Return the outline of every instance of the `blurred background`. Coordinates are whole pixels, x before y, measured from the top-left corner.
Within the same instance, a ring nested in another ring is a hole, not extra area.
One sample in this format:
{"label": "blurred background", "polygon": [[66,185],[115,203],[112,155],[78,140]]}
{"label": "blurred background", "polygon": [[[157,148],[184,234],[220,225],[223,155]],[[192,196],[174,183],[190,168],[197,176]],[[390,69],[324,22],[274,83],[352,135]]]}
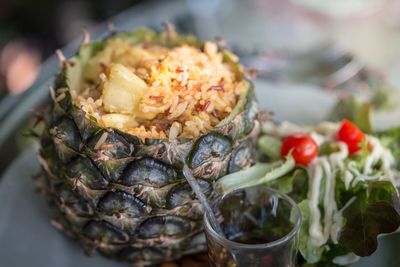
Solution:
{"label": "blurred background", "polygon": [[40,69],[40,64],[48,57],[54,53],[55,49],[62,47],[67,43],[82,34],[82,27],[91,28],[96,24],[142,1],[138,0],[40,0],[35,1],[19,0],[2,0],[0,3],[0,91],[3,96],[7,92],[18,94],[27,89],[34,81]]}
{"label": "blurred background", "polygon": [[55,50],[60,48],[67,57],[72,55],[82,40],[83,29],[89,30],[93,39],[107,36],[110,22],[116,30],[128,31],[138,26],[146,26],[160,30],[165,21],[173,22],[179,32],[192,33],[202,38],[214,39],[223,37],[231,49],[240,56],[244,65],[258,71],[258,78],[271,83],[288,82],[297,87],[301,84],[308,84],[323,90],[333,92],[334,96],[350,93],[366,92],[377,96],[376,103],[390,102],[388,94],[375,94],[380,89],[390,88],[396,90],[400,87],[399,63],[400,51],[400,0],[338,0],[330,1],[308,0],[86,0],[0,0],[0,150],[8,153],[0,153],[0,173],[23,150],[30,144],[20,133],[30,134],[34,111],[47,98],[49,86],[58,68]]}
{"label": "blurred background", "polygon": [[[272,52],[279,49],[280,52],[287,50],[308,52],[321,46],[321,44],[333,43],[341,48],[353,53],[364,63],[382,68],[392,67],[400,51],[400,30],[400,0],[341,0],[329,1],[307,0],[186,0],[179,1],[125,0],[39,0],[35,1],[19,0],[1,0],[0,5],[0,95],[4,97],[7,93],[18,94],[30,87],[39,73],[41,63],[54,53],[55,49],[62,47],[82,34],[82,28],[92,29],[101,22],[112,19],[113,16],[125,10],[141,6],[141,10],[156,9],[161,13],[170,13],[169,9],[178,7],[181,14],[186,14],[181,22],[185,31],[189,31],[206,38],[224,36],[233,44],[241,45],[242,52]],[[267,64],[282,63],[270,57],[268,62],[253,62],[256,67],[269,68]],[[135,17],[126,17],[130,20],[135,20]],[[178,19],[171,16],[172,21]]]}

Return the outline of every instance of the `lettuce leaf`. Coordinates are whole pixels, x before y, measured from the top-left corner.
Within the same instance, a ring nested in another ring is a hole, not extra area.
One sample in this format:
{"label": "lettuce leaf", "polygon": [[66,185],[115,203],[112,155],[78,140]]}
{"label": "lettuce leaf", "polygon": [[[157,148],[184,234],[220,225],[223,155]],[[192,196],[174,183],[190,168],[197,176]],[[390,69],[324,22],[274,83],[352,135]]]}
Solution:
{"label": "lettuce leaf", "polygon": [[290,196],[294,201],[298,203],[307,198],[308,186],[308,175],[306,170],[302,168],[296,168],[293,172],[280,178],[267,183],[267,185],[277,190]]}
{"label": "lettuce leaf", "polygon": [[345,221],[344,225],[339,234],[339,244],[350,249],[357,255],[362,257],[371,255],[377,248],[377,238],[379,234],[395,232],[400,226],[399,199],[396,190],[390,182],[382,181],[369,182],[367,190],[360,191],[356,196],[356,200],[344,210],[343,215]]}
{"label": "lettuce leaf", "polygon": [[247,169],[241,171],[235,172],[221,178],[215,183],[214,188],[222,193],[226,193],[238,189],[257,185],[270,183],[276,179],[283,177],[294,169],[295,169],[295,160],[290,154],[283,160],[267,163],[257,163],[251,167]]}
{"label": "lettuce leaf", "polygon": [[272,160],[279,160],[281,155],[280,156],[282,141],[277,138],[268,135],[264,135],[258,139],[257,145],[261,152],[267,156]]}

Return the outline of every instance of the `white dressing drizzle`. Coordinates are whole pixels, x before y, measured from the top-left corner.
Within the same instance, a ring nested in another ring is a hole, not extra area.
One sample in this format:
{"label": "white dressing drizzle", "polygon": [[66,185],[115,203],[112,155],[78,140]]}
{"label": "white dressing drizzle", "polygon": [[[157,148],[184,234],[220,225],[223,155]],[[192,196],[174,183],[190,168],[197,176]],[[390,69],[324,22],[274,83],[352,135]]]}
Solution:
{"label": "white dressing drizzle", "polygon": [[348,265],[356,262],[361,258],[353,253],[348,253],[348,254],[340,256],[335,257],[332,262],[335,264],[340,265]]}
{"label": "white dressing drizzle", "polygon": [[345,185],[345,189],[348,190],[350,188],[350,184],[352,180],[354,177],[354,175],[348,170],[347,169],[344,173],[344,175],[342,177],[343,181]]}
{"label": "white dressing drizzle", "polygon": [[[337,205],[335,199],[336,172],[345,169],[343,161],[348,155],[348,151],[347,147],[344,143],[338,142],[339,151],[331,154],[330,155],[317,158],[308,168],[310,170],[309,175],[311,183],[309,194],[310,194],[310,204],[309,202],[311,224],[310,225],[309,232],[312,242],[317,246],[323,246],[328,240],[330,235],[333,222],[333,217],[337,210]],[[321,188],[320,184],[323,177],[325,178],[325,186],[323,202],[324,210],[324,224],[323,228],[320,222],[321,213],[318,206],[319,204],[319,197]],[[320,177],[316,178],[316,170],[318,170],[321,169],[321,174],[317,173]]]}
{"label": "white dressing drizzle", "polygon": [[368,175],[372,172],[374,164],[375,164],[380,161],[381,161],[384,174],[393,184],[396,184],[393,173],[391,170],[390,166],[392,166],[394,162],[394,158],[391,152],[387,148],[383,147],[379,140],[376,138],[372,136],[367,136],[368,143],[372,145],[372,151],[368,156],[365,163],[363,173],[364,175]]}
{"label": "white dressing drizzle", "polygon": [[327,242],[330,235],[330,234],[332,223],[333,214],[337,211],[337,206],[335,200],[335,187],[336,173],[332,170],[331,166],[328,161],[329,160],[323,159],[322,163],[326,178],[325,188],[324,203],[323,202],[324,208],[324,233],[325,243]]}
{"label": "white dressing drizzle", "polygon": [[318,145],[319,146],[325,142],[326,141],[326,137],[320,134],[315,132],[311,132],[310,135],[313,139]]}
{"label": "white dressing drizzle", "polygon": [[337,168],[342,172],[345,172],[345,168],[344,160],[348,157],[349,153],[347,146],[344,142],[336,142],[337,145],[339,149],[339,151],[331,154],[329,155],[329,159],[334,169]]}
{"label": "white dressing drizzle", "polygon": [[313,163],[311,163],[307,170],[309,177],[309,188],[308,197],[310,200],[309,204],[310,214],[310,221],[309,234],[314,245],[316,246],[320,246],[324,244],[325,240],[324,236],[322,232],[322,227],[320,223],[320,219],[321,215],[318,205],[319,202],[320,186],[323,175],[323,169],[319,163],[317,158]]}

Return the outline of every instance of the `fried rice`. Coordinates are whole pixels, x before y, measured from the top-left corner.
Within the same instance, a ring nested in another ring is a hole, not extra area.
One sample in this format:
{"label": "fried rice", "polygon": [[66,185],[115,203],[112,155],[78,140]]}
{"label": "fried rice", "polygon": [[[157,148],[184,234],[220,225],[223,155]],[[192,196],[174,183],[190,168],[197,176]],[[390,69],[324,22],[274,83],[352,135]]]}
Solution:
{"label": "fried rice", "polygon": [[[223,54],[214,42],[206,42],[201,49],[193,46],[185,45],[169,48],[157,45],[145,44],[138,44],[132,45],[122,39],[112,38],[107,41],[105,48],[92,57],[87,64],[84,74],[85,81],[80,91],[74,94],[74,101],[89,116],[96,119],[101,126],[116,128],[144,139],[148,138],[163,139],[174,139],[178,137],[193,138],[208,132],[229,114],[236,105],[240,95],[246,90],[246,80],[236,78],[235,72],[229,64],[224,63]],[[130,72],[143,81],[144,88],[143,93],[137,101],[137,111],[129,112],[112,110],[105,105],[104,90],[113,69],[118,67]],[[120,119],[119,123],[115,123],[115,118]],[[109,118],[113,118],[111,124]]]}

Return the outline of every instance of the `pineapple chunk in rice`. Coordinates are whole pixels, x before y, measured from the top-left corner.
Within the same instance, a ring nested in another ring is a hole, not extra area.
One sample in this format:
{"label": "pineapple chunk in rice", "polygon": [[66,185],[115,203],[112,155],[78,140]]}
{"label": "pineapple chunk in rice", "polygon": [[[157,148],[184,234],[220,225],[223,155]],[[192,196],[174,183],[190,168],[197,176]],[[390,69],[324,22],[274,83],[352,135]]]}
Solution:
{"label": "pineapple chunk in rice", "polygon": [[128,68],[120,64],[113,64],[110,68],[108,75],[102,85],[102,102],[104,106],[104,110],[110,113],[102,116],[101,119],[105,127],[113,127],[121,129],[139,126],[134,117],[138,117],[142,119],[153,119],[156,114],[149,112],[143,112],[139,110],[139,104],[143,96],[148,89],[148,85]]}
{"label": "pineapple chunk in rice", "polygon": [[137,127],[139,125],[135,119],[135,117],[131,115],[119,114],[106,114],[101,116],[101,121],[104,126],[109,127],[120,129]]}
{"label": "pineapple chunk in rice", "polygon": [[120,64],[115,64],[110,67],[109,73],[107,78],[104,82],[102,86],[102,97],[105,111],[112,113],[134,114],[137,108],[142,97],[146,91],[148,86],[143,80],[138,77],[129,69]]}

